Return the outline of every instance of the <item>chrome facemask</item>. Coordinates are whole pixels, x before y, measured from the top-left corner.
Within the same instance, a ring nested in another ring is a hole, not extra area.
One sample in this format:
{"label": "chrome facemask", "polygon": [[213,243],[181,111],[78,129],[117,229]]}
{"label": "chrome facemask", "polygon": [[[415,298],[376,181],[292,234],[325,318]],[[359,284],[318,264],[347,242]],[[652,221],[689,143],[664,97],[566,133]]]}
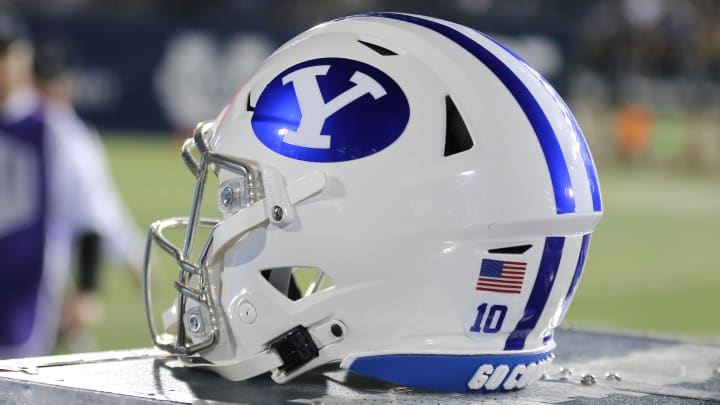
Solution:
{"label": "chrome facemask", "polygon": [[[236,175],[233,185],[226,187],[222,203],[238,211],[261,200],[264,196],[259,171],[256,164],[248,161],[233,158],[210,151],[207,141],[213,133],[215,128],[213,120],[197,124],[192,138],[187,139],[182,148],[182,158],[196,180],[192,205],[189,217],[172,218],[159,221],[151,225],[147,238],[144,265],[144,294],[146,315],[151,335],[155,345],[172,353],[187,356],[211,347],[217,342],[218,336],[217,307],[208,285],[208,268],[209,256],[215,233],[220,220],[200,218],[199,213],[209,170],[227,169]],[[178,293],[176,304],[177,316],[177,332],[175,336],[165,333],[160,334],[156,329],[151,306],[150,269],[151,250],[154,243],[173,258],[178,266],[178,275],[174,285]],[[194,247],[198,228],[211,228],[210,235],[207,239],[195,263],[191,262],[191,257]],[[164,231],[176,228],[187,228],[182,251],[171,243],[164,235]],[[205,338],[196,343],[188,343],[185,329],[186,319],[190,330],[205,329]],[[199,311],[186,314],[187,299],[195,302]],[[199,282],[196,288],[189,284],[190,277],[197,277]],[[194,150],[200,153],[199,163],[193,155]]]}
{"label": "chrome facemask", "polygon": [[[143,269],[145,310],[149,328],[154,344],[160,348],[177,355],[189,356],[213,347],[219,339],[219,298],[212,295],[208,267],[224,256],[224,252],[255,227],[269,224],[282,227],[294,222],[296,204],[320,192],[325,187],[326,178],[323,172],[314,171],[286,186],[284,177],[275,169],[269,166],[260,167],[259,163],[232,157],[212,151],[208,145],[208,141],[215,133],[215,121],[206,121],[197,125],[192,138],[187,139],[182,148],[182,158],[196,180],[192,205],[189,217],[172,218],[155,222],[148,231]],[[173,258],[178,267],[178,276],[173,285],[178,292],[176,303],[176,334],[159,333],[155,326],[151,300],[150,259],[154,243]],[[218,198],[220,209],[227,214],[224,220],[200,218],[200,210],[208,174],[212,170],[217,174],[221,169],[231,173],[229,179],[220,184]],[[182,250],[172,244],[164,234],[167,229],[187,228]],[[210,228],[210,233],[195,262],[191,258],[199,228]],[[196,150],[199,154],[199,161],[192,155]],[[187,336],[186,326],[193,336]],[[190,282],[194,277],[197,283]]]}

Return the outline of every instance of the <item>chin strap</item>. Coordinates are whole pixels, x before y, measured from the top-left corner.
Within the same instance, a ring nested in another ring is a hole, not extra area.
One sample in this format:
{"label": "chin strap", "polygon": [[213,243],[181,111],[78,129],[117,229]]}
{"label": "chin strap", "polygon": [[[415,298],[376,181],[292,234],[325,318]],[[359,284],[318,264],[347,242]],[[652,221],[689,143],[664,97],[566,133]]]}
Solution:
{"label": "chin strap", "polygon": [[233,245],[250,230],[268,221],[280,226],[289,225],[295,217],[294,206],[299,203],[317,194],[325,188],[327,181],[325,174],[319,171],[312,172],[298,179],[286,187],[282,174],[272,167],[264,167],[263,172],[263,181],[266,197],[220,222],[214,229],[212,234],[213,240],[213,251],[209,260],[211,264],[223,257],[226,250]]}
{"label": "chin strap", "polygon": [[[272,370],[272,379],[278,383],[284,383],[294,378],[309,369],[316,367],[317,363],[311,363],[315,358],[322,357],[322,349],[343,339],[346,333],[346,327],[341,321],[332,320],[311,327],[307,329],[300,325],[272,341],[269,346],[280,354],[283,359],[283,365]],[[322,364],[326,363],[329,359],[323,357]]]}

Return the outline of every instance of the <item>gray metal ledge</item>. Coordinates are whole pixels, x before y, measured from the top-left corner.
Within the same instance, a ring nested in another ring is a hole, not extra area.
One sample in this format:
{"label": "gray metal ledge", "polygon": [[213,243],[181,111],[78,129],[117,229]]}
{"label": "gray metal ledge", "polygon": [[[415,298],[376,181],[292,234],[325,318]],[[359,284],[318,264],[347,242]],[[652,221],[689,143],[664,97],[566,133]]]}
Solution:
{"label": "gray metal ledge", "polygon": [[[488,401],[495,403],[593,403],[604,404],[627,403],[669,403],[678,404],[720,402],[720,348],[717,344],[595,331],[565,329],[557,331],[558,350],[547,378],[517,392],[486,395],[480,394],[441,394],[415,390],[386,384],[332,367],[316,370],[286,385],[277,385],[265,376],[242,382],[229,382],[211,373],[183,368],[177,360],[161,351],[146,349],[32,358],[0,361],[0,404],[147,404],[288,403],[311,404],[356,403],[408,404],[423,403],[461,404]],[[589,384],[591,378],[586,375],[593,375],[597,383]]]}

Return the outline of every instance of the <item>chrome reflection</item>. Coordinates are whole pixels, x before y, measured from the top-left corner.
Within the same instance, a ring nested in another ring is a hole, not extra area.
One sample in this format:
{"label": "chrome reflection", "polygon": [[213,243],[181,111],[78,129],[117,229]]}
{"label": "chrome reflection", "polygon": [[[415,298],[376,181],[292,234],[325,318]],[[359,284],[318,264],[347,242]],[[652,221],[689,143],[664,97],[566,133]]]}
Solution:
{"label": "chrome reflection", "polygon": [[[240,200],[243,204],[233,206],[233,210],[240,211],[264,198],[260,172],[255,163],[234,158],[211,151],[207,143],[214,133],[215,127],[214,121],[207,121],[197,124],[192,137],[185,141],[182,148],[182,159],[196,180],[192,204],[189,217],[179,217],[162,220],[152,224],[148,232],[143,269],[145,310],[149,328],[154,344],[159,348],[178,355],[189,356],[211,347],[217,343],[218,333],[218,309],[210,290],[207,267],[212,245],[213,234],[220,220],[203,218],[199,216],[208,174],[211,170],[216,174],[222,169],[230,171],[238,176],[236,180],[243,182],[235,190],[245,192]],[[178,293],[176,304],[177,328],[174,336],[166,331],[160,332],[156,329],[151,300],[150,260],[154,243],[173,258],[178,267],[178,274],[174,286]],[[192,315],[185,317],[189,299],[197,303],[191,310],[205,312],[210,325],[203,325],[205,339],[193,332],[190,339],[185,330],[186,318],[190,320],[191,332],[199,330],[197,323],[200,318]],[[175,246],[164,234],[168,229],[186,228],[183,250]],[[209,228],[211,231],[200,252],[196,262],[192,259],[198,228]],[[191,286],[189,282],[194,276],[199,279],[196,287]],[[199,160],[193,155],[199,153]]]}

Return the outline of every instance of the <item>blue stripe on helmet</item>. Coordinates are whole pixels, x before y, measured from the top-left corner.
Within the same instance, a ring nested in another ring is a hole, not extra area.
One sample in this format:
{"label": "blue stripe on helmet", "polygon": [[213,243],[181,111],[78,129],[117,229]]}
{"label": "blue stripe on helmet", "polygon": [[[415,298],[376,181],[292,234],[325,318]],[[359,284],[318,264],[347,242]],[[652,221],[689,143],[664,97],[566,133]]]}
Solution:
{"label": "blue stripe on helmet", "polygon": [[[600,190],[596,172],[590,152],[583,133],[574,116],[567,105],[555,91],[553,87],[547,82],[545,78],[538,74],[537,78],[542,81],[546,88],[552,89],[552,96],[560,106],[566,113],[571,124],[578,143],[583,160],[589,182],[593,206],[593,211],[602,211],[602,204]],[[529,67],[530,65],[522,57],[506,46],[490,36],[481,32],[475,31],[505,50],[515,58]]]}
{"label": "blue stripe on helmet", "polygon": [[564,300],[560,319],[563,319],[572,299],[578,283],[582,273],[587,255],[589,244],[591,234],[587,234],[583,236],[581,244],[577,265],[567,293]]}
{"label": "blue stripe on helmet", "polygon": [[515,328],[508,337],[505,344],[505,350],[520,350],[524,348],[526,339],[529,333],[535,328],[540,317],[545,307],[546,303],[555,281],[563,251],[565,239],[564,237],[548,237],[545,242],[543,254],[537,276],[522,316]]}
{"label": "blue stripe on helmet", "polygon": [[593,206],[593,210],[597,212],[602,211],[602,203],[598,179],[592,158],[587,144],[582,131],[572,114],[570,112],[571,121],[576,134],[577,134],[577,139],[580,146],[580,151],[584,161],[587,175],[589,180]]}
{"label": "blue stripe on helmet", "polygon": [[360,16],[382,17],[399,20],[419,25],[432,30],[451,40],[475,56],[495,74],[512,94],[524,112],[535,132],[543,152],[552,182],[556,206],[556,212],[559,214],[574,213],[576,208],[570,175],[557,137],[551,125],[539,104],[529,90],[515,74],[497,57],[470,37],[451,27],[428,19],[406,14],[378,12],[364,14]]}

